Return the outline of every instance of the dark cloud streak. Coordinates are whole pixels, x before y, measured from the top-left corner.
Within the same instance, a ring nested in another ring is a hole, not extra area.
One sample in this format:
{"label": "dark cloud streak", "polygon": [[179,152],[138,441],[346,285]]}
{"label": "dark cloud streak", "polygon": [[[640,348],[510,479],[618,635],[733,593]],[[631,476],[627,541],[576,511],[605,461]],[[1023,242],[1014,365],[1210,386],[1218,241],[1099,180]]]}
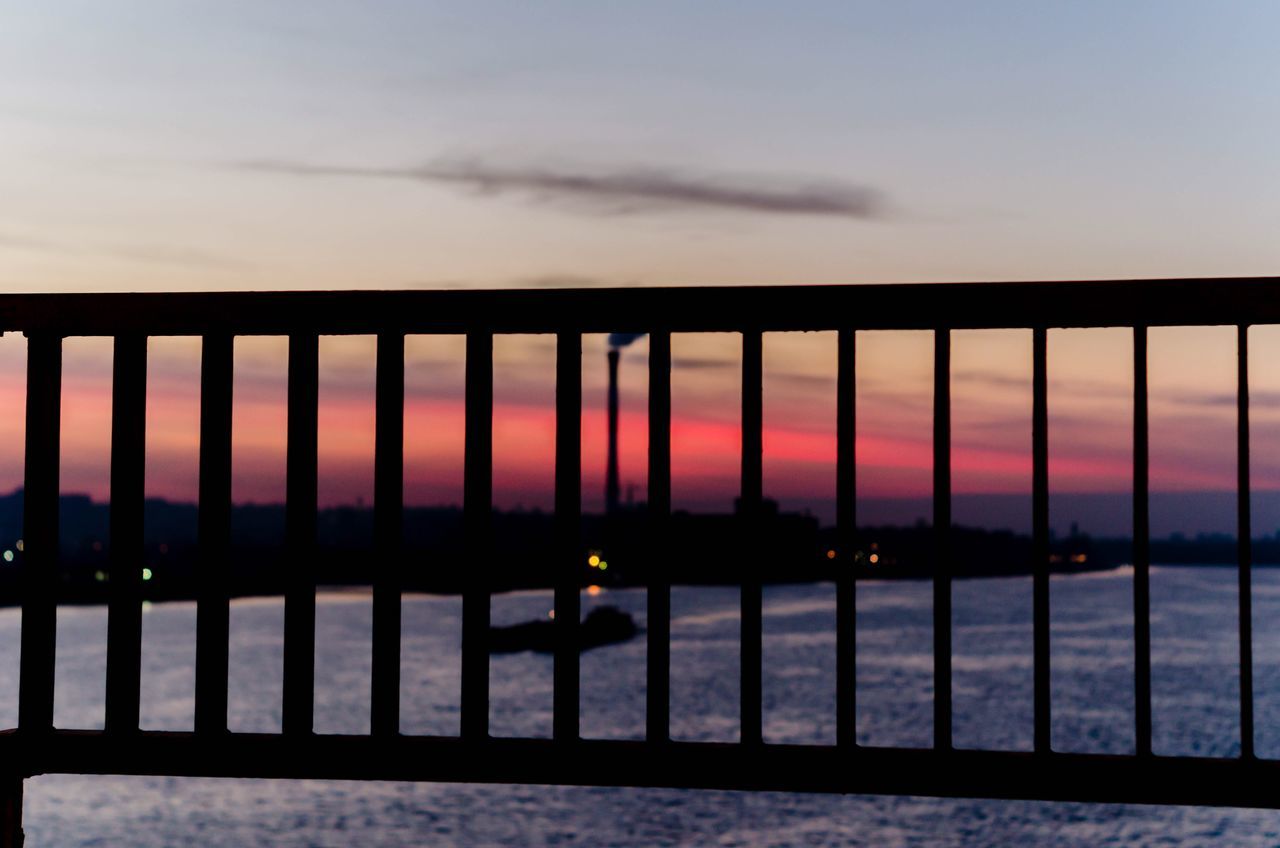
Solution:
{"label": "dark cloud streak", "polygon": [[701,174],[659,167],[643,167],[598,171],[529,166],[499,166],[471,160],[441,161],[418,167],[373,167],[324,165],[279,161],[242,162],[242,169],[300,176],[394,179],[455,186],[478,195],[516,194],[538,202],[596,214],[626,215],[669,211],[714,210],[783,215],[803,215],[866,219],[877,219],[884,215],[884,195],[875,188],[836,181],[803,181]]}

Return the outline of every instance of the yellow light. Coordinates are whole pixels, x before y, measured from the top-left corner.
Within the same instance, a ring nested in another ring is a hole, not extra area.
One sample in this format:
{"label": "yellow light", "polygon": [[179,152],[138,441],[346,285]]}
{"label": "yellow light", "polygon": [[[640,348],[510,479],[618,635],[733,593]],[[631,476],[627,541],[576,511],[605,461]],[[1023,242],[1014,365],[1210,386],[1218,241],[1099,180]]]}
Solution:
{"label": "yellow light", "polygon": [[24,552],[24,539],[18,539],[15,546],[18,552]]}
{"label": "yellow light", "polygon": [[608,565],[606,561],[601,560],[598,566],[599,570],[603,571],[607,569]]}
{"label": "yellow light", "polygon": [[835,559],[836,555],[836,551],[833,549],[826,551],[826,555],[828,559]]}
{"label": "yellow light", "polygon": [[587,586],[587,594],[590,596],[598,596],[602,590],[600,586],[595,584]]}
{"label": "yellow light", "polygon": [[597,567],[600,563],[600,556],[593,554],[588,558],[588,565],[592,567]]}
{"label": "yellow light", "polygon": [[872,553],[869,558],[870,563],[874,564],[879,562],[879,554]]}
{"label": "yellow light", "polygon": [[143,567],[142,572],[142,580],[147,581],[152,580],[153,574],[152,569]]}

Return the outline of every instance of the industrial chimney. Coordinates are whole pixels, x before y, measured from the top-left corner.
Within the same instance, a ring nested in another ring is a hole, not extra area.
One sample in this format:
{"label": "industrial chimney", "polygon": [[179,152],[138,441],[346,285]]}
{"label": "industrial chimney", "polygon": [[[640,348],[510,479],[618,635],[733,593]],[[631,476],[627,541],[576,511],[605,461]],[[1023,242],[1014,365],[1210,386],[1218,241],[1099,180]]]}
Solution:
{"label": "industrial chimney", "polygon": [[620,351],[617,347],[610,347],[608,354],[608,446],[605,491],[606,514],[616,514],[619,508],[620,490],[618,445],[619,408],[618,387],[618,371]]}

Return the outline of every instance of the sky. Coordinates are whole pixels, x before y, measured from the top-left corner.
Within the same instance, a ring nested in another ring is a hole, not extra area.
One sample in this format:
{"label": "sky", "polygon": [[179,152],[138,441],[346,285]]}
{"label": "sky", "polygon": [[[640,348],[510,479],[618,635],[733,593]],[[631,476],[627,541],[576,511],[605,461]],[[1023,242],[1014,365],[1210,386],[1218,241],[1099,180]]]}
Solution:
{"label": "sky", "polygon": [[[1270,2],[678,3],[186,2],[0,2],[0,292],[721,285],[1271,275],[1280,267],[1280,108],[1280,59],[1274,49],[1280,6]],[[1228,329],[1153,330],[1151,346],[1153,489],[1224,492],[1234,484],[1233,335]],[[1050,334],[1051,465],[1055,492],[1120,492],[1129,487],[1129,335],[1103,330]],[[957,493],[1026,493],[1030,477],[1030,333],[957,333],[953,367]],[[859,340],[860,497],[918,499],[928,494],[932,341],[923,334],[864,333]],[[826,334],[766,338],[766,490],[787,506],[828,514],[834,455],[834,340]],[[677,505],[727,509],[737,482],[738,337],[687,336],[675,339],[673,454]],[[502,505],[545,505],[552,473],[551,339],[501,337],[496,352],[495,494]],[[454,502],[460,497],[462,340],[411,338],[407,352],[407,495],[412,503]],[[326,339],[322,348],[321,497],[326,504],[371,498],[372,339]],[[283,493],[283,339],[237,341],[235,484],[239,500],[274,500]],[[151,342],[148,491],[173,498],[194,495],[197,345],[165,338]],[[63,489],[106,495],[109,408],[109,345],[68,341]],[[1255,475],[1259,487],[1280,487],[1280,395],[1280,335],[1254,329]],[[590,508],[602,487],[604,337],[584,340],[584,483]],[[645,341],[623,353],[623,480],[643,498]],[[21,408],[23,340],[0,338],[0,389],[10,410]],[[20,415],[0,423],[0,488],[21,480]],[[1152,516],[1157,530],[1183,521]]]}

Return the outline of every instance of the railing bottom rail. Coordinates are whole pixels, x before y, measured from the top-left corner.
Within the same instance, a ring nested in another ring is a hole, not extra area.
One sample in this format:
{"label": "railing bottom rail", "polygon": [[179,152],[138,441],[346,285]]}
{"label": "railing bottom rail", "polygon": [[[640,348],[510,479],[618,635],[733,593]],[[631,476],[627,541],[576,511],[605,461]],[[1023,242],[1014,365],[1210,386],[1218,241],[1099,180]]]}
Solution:
{"label": "railing bottom rail", "polygon": [[32,737],[11,733],[0,737],[0,754],[7,763],[31,763],[33,773],[68,773],[295,779],[371,780],[639,787],[955,797],[1071,802],[1180,804],[1280,809],[1280,760],[963,750],[859,748],[853,754],[834,746],[672,742],[657,747],[642,741],[580,740],[568,744],[549,739],[489,739],[474,741],[451,737],[317,735],[299,739],[276,734],[224,734],[213,740],[193,733],[143,732],[121,736],[95,731],[57,731]]}

